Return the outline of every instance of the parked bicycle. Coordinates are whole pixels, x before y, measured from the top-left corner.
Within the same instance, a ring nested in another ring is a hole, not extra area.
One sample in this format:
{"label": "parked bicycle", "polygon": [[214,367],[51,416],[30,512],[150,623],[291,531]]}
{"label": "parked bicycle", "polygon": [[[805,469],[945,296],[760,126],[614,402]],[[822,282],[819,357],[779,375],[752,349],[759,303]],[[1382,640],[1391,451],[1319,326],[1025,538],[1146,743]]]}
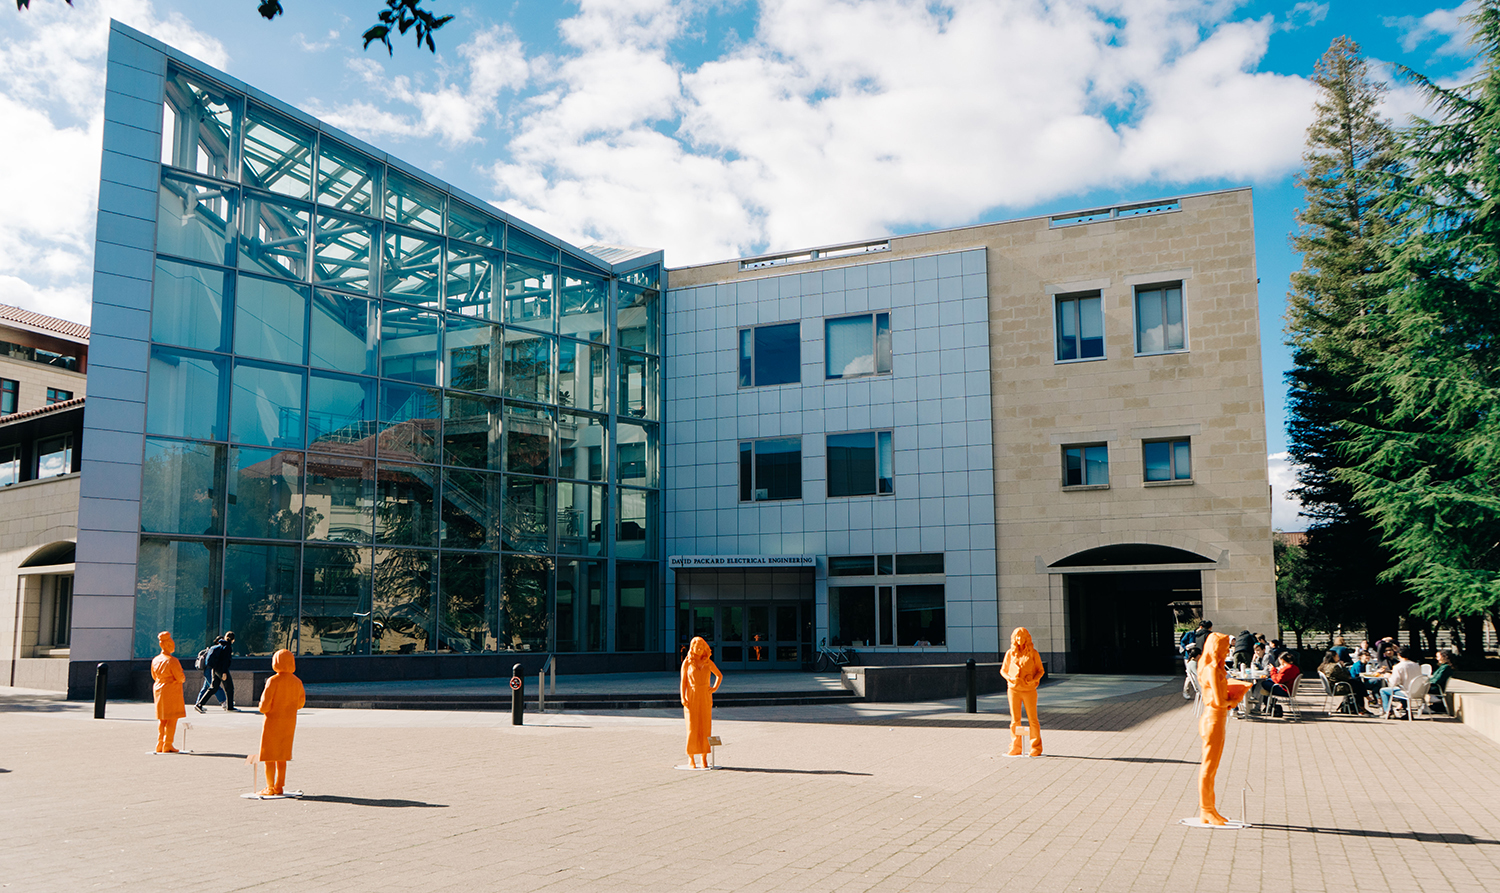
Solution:
{"label": "parked bicycle", "polygon": [[841,647],[829,647],[826,638],[821,639],[817,647],[817,654],[814,664],[815,671],[821,672],[850,664],[853,658],[853,654]]}

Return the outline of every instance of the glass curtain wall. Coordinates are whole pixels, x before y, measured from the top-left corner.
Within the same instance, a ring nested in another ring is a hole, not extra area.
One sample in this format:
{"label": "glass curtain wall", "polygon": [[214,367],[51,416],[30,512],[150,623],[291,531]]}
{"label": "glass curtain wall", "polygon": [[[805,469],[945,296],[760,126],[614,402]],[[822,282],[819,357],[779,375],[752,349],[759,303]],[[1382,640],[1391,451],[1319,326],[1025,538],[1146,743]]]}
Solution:
{"label": "glass curtain wall", "polygon": [[232,627],[245,654],[268,654],[280,647],[312,655],[654,650],[659,596],[660,269],[655,265],[620,276],[404,171],[174,63],[166,82],[134,653],[150,657],[158,630],[171,629],[187,654]]}

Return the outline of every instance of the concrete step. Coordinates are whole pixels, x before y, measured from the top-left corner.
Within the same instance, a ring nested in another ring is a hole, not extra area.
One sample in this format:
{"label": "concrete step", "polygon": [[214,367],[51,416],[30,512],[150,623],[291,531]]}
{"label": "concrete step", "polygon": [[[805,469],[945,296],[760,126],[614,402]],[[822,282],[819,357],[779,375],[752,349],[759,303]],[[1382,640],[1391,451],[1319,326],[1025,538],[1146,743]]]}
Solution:
{"label": "concrete step", "polygon": [[[445,710],[510,711],[511,696],[480,694],[423,695],[415,692],[324,694],[309,692],[306,701],[307,708]],[[611,710],[681,708],[680,699],[670,695],[647,693],[580,693],[576,694],[547,696],[546,710]],[[864,700],[850,692],[812,691],[719,694],[714,697],[714,708],[744,706],[797,706],[859,702]],[[536,711],[537,701],[534,693],[528,693],[524,699],[528,711]]]}

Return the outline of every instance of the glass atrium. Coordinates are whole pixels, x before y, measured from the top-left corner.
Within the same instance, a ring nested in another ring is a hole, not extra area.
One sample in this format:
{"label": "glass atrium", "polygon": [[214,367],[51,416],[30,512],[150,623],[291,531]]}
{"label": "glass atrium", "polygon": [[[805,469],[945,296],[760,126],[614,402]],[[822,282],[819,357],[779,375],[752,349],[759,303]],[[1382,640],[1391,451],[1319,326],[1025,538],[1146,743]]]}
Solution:
{"label": "glass atrium", "polygon": [[235,629],[239,654],[268,654],[279,648],[315,655],[654,650],[659,622],[660,267],[653,265],[618,275],[489,210],[174,63],[166,80],[150,348],[134,650],[138,658],[156,653],[155,632],[171,628],[182,652],[194,653],[222,629]]}

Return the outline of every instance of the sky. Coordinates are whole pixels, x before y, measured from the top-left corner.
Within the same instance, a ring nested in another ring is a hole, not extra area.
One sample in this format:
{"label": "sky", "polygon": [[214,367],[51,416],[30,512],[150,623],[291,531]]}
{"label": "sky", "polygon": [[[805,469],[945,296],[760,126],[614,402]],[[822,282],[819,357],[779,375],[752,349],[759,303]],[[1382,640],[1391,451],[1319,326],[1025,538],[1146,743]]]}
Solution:
{"label": "sky", "polygon": [[1295,183],[1317,91],[1308,80],[1321,53],[1341,34],[1358,41],[1380,77],[1392,81],[1383,112],[1398,125],[1424,110],[1420,96],[1394,73],[1402,65],[1450,85],[1476,76],[1459,4],[1409,0],[768,0],[427,0],[427,7],[456,17],[436,34],[436,56],[408,40],[362,50],[359,37],[384,5],[376,0],[284,0],[285,15],[267,23],[250,0],[33,0],[29,11],[0,10],[0,302],[88,323],[108,19],[118,19],[578,245],[596,242],[664,248],[668,266],[1133,202],[1245,185],[1253,187],[1273,527],[1296,531],[1306,526],[1287,490],[1296,480],[1286,455],[1283,320],[1289,276],[1301,263],[1287,245],[1301,197]]}

